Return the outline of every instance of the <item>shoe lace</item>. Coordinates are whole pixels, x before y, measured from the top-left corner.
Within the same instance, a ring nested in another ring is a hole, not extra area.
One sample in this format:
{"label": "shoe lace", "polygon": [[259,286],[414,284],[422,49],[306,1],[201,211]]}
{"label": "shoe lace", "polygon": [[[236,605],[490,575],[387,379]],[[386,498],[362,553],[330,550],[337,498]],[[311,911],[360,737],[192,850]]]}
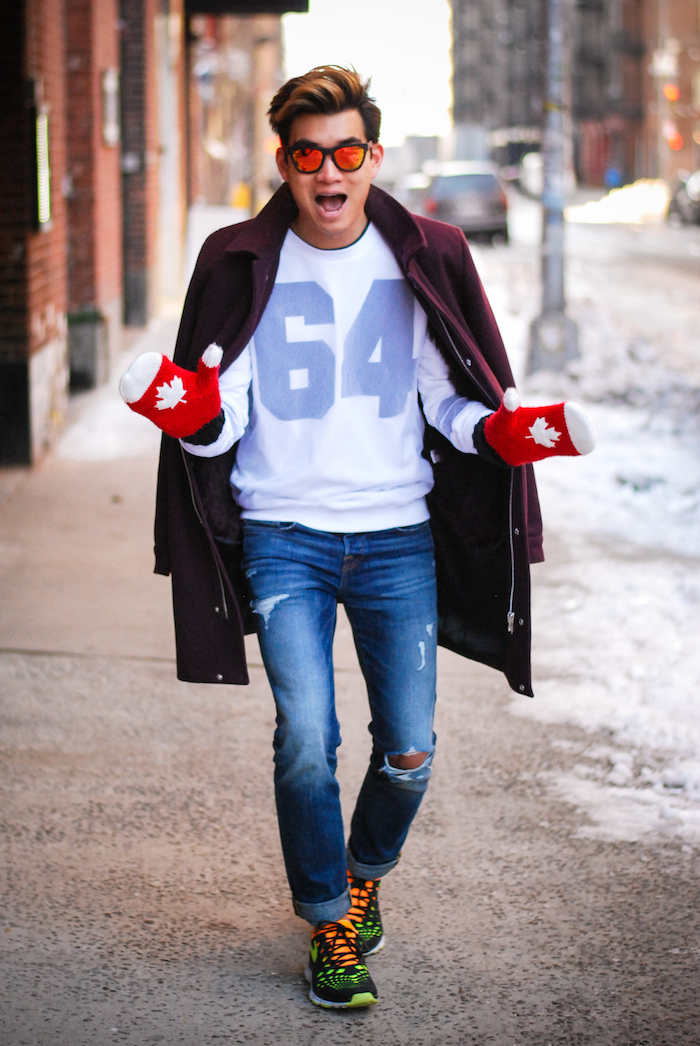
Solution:
{"label": "shoe lace", "polygon": [[372,894],[375,888],[375,881],[371,880],[365,881],[353,879],[351,882],[351,895],[352,905],[348,913],[347,918],[353,922],[357,921],[359,922],[363,921],[372,901]]}
{"label": "shoe lace", "polygon": [[335,967],[357,966],[361,961],[357,933],[352,923],[348,921],[342,920],[334,923],[322,924],[314,937],[323,953],[323,958]]}

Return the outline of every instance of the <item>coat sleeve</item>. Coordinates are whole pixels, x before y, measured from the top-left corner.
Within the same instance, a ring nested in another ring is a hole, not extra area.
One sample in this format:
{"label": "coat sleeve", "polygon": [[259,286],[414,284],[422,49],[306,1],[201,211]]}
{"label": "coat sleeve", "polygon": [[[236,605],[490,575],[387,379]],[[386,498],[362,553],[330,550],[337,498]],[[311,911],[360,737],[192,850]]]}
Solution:
{"label": "coat sleeve", "polygon": [[[493,347],[489,357],[489,364],[503,391],[515,383],[505,347],[494,315],[477,271],[465,237],[461,236],[464,270],[463,288],[464,304],[471,328],[478,343]],[[542,520],[534,472],[532,465],[520,466],[520,476],[517,481],[522,493],[522,510],[526,523],[528,556],[530,564],[544,561]]]}
{"label": "coat sleeve", "polygon": [[[171,560],[168,519],[169,501],[169,477],[182,466],[180,461],[174,459],[180,456],[180,449],[177,441],[164,434],[161,440],[161,445],[156,494],[156,508],[154,526],[155,573],[167,576],[171,573]],[[203,247],[188,288],[178,331],[173,359],[179,365],[187,368],[194,332],[196,327],[201,296],[208,282],[208,274],[203,262]]]}

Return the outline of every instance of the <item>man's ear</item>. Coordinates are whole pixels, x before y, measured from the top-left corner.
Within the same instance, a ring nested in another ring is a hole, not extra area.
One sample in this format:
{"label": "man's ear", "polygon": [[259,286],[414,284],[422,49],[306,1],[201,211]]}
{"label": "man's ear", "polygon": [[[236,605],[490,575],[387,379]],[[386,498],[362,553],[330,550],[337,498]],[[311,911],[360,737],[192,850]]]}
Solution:
{"label": "man's ear", "polygon": [[281,147],[277,149],[276,156],[276,162],[279,173],[284,182],[289,181],[288,174],[288,160],[284,148]]}
{"label": "man's ear", "polygon": [[383,160],[384,152],[382,145],[378,143],[371,145],[372,154],[371,158],[372,168],[372,172],[371,177],[374,179],[379,172]]}

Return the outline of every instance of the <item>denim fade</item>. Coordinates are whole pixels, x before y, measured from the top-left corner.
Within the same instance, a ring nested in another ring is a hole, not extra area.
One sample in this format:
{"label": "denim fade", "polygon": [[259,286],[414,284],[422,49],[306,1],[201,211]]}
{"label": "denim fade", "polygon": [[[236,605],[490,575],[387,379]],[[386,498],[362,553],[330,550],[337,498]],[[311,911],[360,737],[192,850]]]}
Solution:
{"label": "denim fade", "polygon": [[[243,559],[262,656],[276,704],[276,728],[273,741],[275,794],[283,855],[296,913],[314,924],[343,918],[350,906],[346,872],[368,880],[382,877],[396,865],[411,823],[428,786],[435,743],[433,728],[436,677],[437,604],[434,553],[429,522],[381,531],[347,534],[318,531],[293,523],[243,519]],[[369,767],[357,800],[346,848],[336,772],[340,732],[336,714],[332,657],[337,602],[345,605],[368,694],[373,744]],[[415,770],[400,770],[389,765],[389,755],[427,751],[427,759]]]}

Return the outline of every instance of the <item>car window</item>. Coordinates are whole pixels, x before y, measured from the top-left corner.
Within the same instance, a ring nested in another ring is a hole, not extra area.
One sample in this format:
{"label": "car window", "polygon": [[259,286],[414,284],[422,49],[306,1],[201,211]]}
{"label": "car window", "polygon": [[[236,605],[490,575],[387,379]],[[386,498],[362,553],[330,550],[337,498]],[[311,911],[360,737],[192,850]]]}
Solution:
{"label": "car window", "polygon": [[468,174],[445,176],[438,176],[434,179],[431,189],[431,195],[436,199],[447,199],[466,194],[484,195],[498,191],[498,182],[494,174],[483,173],[479,174]]}

